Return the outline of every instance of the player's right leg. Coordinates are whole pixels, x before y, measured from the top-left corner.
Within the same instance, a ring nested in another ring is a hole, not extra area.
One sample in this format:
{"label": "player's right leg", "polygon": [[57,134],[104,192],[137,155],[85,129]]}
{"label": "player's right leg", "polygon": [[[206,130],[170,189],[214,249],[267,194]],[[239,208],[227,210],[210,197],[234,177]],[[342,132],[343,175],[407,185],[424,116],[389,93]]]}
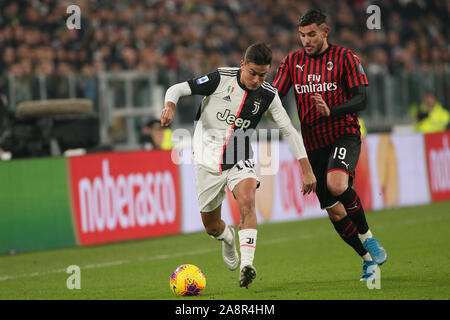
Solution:
{"label": "player's right leg", "polygon": [[202,220],[206,231],[212,238],[222,241],[222,254],[224,262],[230,270],[235,270],[239,264],[239,257],[235,243],[235,232],[233,226],[227,226],[221,217],[221,205],[226,195],[225,188],[227,182],[227,178],[225,173],[212,172],[200,165],[195,165],[196,185]]}
{"label": "player's right leg", "polygon": [[235,239],[235,231],[233,226],[227,226],[225,222],[221,218],[221,204],[217,208],[210,212],[201,212],[202,221],[204,225],[206,232],[213,238],[217,240],[222,241],[222,252],[223,260],[227,266],[231,270],[236,270],[239,264],[239,256],[236,248]]}

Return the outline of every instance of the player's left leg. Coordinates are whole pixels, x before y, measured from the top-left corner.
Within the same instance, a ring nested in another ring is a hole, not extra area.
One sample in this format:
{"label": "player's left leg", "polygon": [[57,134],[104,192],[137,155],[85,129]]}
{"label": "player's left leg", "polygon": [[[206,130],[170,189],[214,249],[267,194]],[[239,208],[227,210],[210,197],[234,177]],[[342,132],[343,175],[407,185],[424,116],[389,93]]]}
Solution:
{"label": "player's left leg", "polygon": [[358,236],[358,228],[356,224],[351,220],[346,211],[343,205],[339,201],[337,203],[331,206],[326,208],[329,218],[333,225],[336,231],[344,241],[349,245],[361,256],[363,260],[371,260],[367,254],[367,250],[363,246]]}
{"label": "player's left leg", "polygon": [[344,207],[351,220],[354,222],[358,229],[360,237],[367,238],[370,233],[361,201],[353,188],[349,184],[349,175],[347,172],[339,170],[336,170],[327,172],[327,187],[330,192]]}
{"label": "player's left leg", "polygon": [[237,201],[241,213],[241,217],[238,230],[240,245],[241,256],[240,275],[240,286],[248,288],[249,284],[256,278],[256,270],[253,265],[253,262],[255,253],[257,236],[257,220],[255,208],[255,195],[258,184],[258,181],[253,178],[246,178],[238,183],[233,189],[233,193]]}
{"label": "player's left leg", "polygon": [[386,261],[387,255],[385,250],[373,236],[367,223],[363,206],[358,195],[352,186],[356,168],[358,162],[361,149],[361,140],[359,136],[355,135],[345,135],[336,140],[331,151],[328,161],[327,184],[327,188],[334,197],[343,204],[350,218],[358,228],[359,237],[364,246],[374,261],[380,265]]}

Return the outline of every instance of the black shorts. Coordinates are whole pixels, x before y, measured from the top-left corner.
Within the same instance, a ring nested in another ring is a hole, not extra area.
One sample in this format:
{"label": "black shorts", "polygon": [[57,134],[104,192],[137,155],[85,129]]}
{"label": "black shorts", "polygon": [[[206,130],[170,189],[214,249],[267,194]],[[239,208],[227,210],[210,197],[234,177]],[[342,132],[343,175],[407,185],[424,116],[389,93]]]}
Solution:
{"label": "black shorts", "polygon": [[340,137],[333,143],[321,149],[310,151],[308,153],[308,158],[310,162],[317,181],[316,193],[318,197],[322,209],[332,206],[339,200],[330,193],[327,187],[327,173],[334,170],[341,170],[347,172],[349,175],[349,186],[352,186],[355,175],[355,171],[361,150],[361,140],[359,136],[355,135],[345,135]]}

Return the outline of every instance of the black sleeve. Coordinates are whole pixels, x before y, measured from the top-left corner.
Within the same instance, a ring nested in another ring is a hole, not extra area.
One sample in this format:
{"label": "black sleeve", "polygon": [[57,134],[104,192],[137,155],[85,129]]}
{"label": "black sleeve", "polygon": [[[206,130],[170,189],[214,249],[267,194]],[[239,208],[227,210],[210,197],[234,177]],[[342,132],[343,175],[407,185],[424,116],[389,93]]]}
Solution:
{"label": "black sleeve", "polygon": [[187,81],[191,89],[193,95],[201,95],[208,96],[212,94],[217,88],[220,82],[220,75],[217,70],[210,73]]}
{"label": "black sleeve", "polygon": [[367,100],[366,93],[365,85],[360,85],[355,87],[350,88],[351,98],[347,101],[341,105],[335,106],[330,109],[330,116],[337,116],[345,114],[354,113],[365,109]]}

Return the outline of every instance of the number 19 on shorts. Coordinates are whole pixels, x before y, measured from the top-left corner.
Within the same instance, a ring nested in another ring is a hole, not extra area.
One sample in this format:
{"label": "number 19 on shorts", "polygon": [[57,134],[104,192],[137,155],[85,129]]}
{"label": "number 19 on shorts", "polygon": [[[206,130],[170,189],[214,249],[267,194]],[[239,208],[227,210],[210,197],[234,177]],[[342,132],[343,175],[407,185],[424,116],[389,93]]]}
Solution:
{"label": "number 19 on shorts", "polygon": [[346,148],[342,147],[336,147],[334,152],[333,159],[336,159],[336,157],[341,160],[344,160],[347,152]]}

